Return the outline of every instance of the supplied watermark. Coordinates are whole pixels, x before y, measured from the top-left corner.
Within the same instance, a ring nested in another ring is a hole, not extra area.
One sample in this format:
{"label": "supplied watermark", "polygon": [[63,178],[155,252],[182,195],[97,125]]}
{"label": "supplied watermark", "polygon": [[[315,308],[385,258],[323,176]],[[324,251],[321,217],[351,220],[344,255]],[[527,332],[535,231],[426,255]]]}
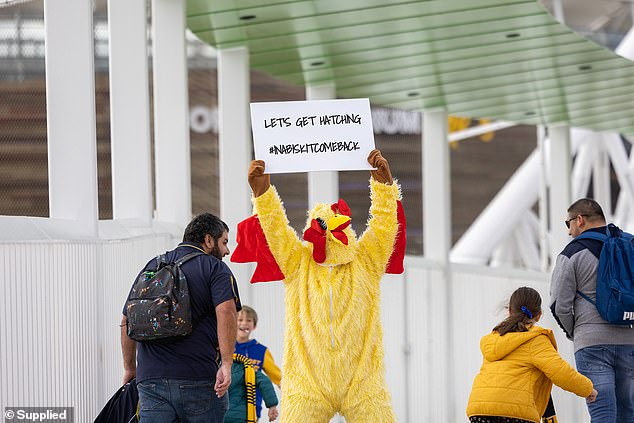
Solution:
{"label": "supplied watermark", "polygon": [[74,423],[74,407],[4,407],[4,423],[21,422],[57,422]]}

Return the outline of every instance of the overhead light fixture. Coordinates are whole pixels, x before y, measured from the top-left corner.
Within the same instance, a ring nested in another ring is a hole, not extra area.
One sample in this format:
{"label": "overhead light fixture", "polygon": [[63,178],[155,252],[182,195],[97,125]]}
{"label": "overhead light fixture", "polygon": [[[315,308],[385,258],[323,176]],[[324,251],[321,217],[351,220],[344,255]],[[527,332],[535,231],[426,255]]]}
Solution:
{"label": "overhead light fixture", "polygon": [[416,92],[415,91],[407,93],[407,96],[410,97],[415,97],[419,95],[419,92]]}
{"label": "overhead light fixture", "polygon": [[505,37],[511,39],[511,38],[515,38],[520,37],[520,33],[516,33],[518,32],[514,33],[509,33],[505,35]]}
{"label": "overhead light fixture", "polygon": [[315,61],[310,63],[310,66],[320,66],[325,64],[325,62],[323,61]]}
{"label": "overhead light fixture", "polygon": [[239,19],[242,20],[246,21],[255,19],[256,17],[256,15],[242,15],[244,16],[240,16]]}
{"label": "overhead light fixture", "polygon": [[584,71],[591,70],[592,68],[592,66],[590,65],[580,65],[578,68],[579,70]]}

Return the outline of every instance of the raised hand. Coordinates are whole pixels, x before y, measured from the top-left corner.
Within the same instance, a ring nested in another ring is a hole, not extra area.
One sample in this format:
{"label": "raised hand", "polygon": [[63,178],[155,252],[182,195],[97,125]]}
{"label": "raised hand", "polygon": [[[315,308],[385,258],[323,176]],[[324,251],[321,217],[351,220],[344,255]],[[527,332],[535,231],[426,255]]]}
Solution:
{"label": "raised hand", "polygon": [[254,197],[258,197],[265,193],[270,186],[270,175],[264,173],[265,169],[265,162],[262,160],[253,160],[250,165],[248,173],[248,181],[253,193]]}
{"label": "raised hand", "polygon": [[388,162],[381,154],[380,150],[375,149],[370,152],[368,159],[368,163],[377,170],[370,170],[372,177],[375,181],[389,185],[391,185],[393,181]]}

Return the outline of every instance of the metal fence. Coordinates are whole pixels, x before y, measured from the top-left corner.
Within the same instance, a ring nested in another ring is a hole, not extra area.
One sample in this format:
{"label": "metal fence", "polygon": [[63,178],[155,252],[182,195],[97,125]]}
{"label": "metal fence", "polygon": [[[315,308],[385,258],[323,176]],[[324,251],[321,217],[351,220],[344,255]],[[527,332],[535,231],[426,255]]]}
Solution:
{"label": "metal fence", "polygon": [[43,16],[32,16],[25,18],[18,14],[8,15],[5,11],[0,18],[0,215],[48,216],[47,133],[44,70]]}

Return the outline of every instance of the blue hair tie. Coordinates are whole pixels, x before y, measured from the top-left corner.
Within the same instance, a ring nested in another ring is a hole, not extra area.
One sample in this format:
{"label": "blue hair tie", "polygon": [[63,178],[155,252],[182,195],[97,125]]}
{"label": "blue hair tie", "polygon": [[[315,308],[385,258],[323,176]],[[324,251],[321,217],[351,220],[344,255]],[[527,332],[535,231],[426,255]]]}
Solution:
{"label": "blue hair tie", "polygon": [[520,308],[523,313],[530,319],[534,318],[530,310],[525,306],[521,306]]}

